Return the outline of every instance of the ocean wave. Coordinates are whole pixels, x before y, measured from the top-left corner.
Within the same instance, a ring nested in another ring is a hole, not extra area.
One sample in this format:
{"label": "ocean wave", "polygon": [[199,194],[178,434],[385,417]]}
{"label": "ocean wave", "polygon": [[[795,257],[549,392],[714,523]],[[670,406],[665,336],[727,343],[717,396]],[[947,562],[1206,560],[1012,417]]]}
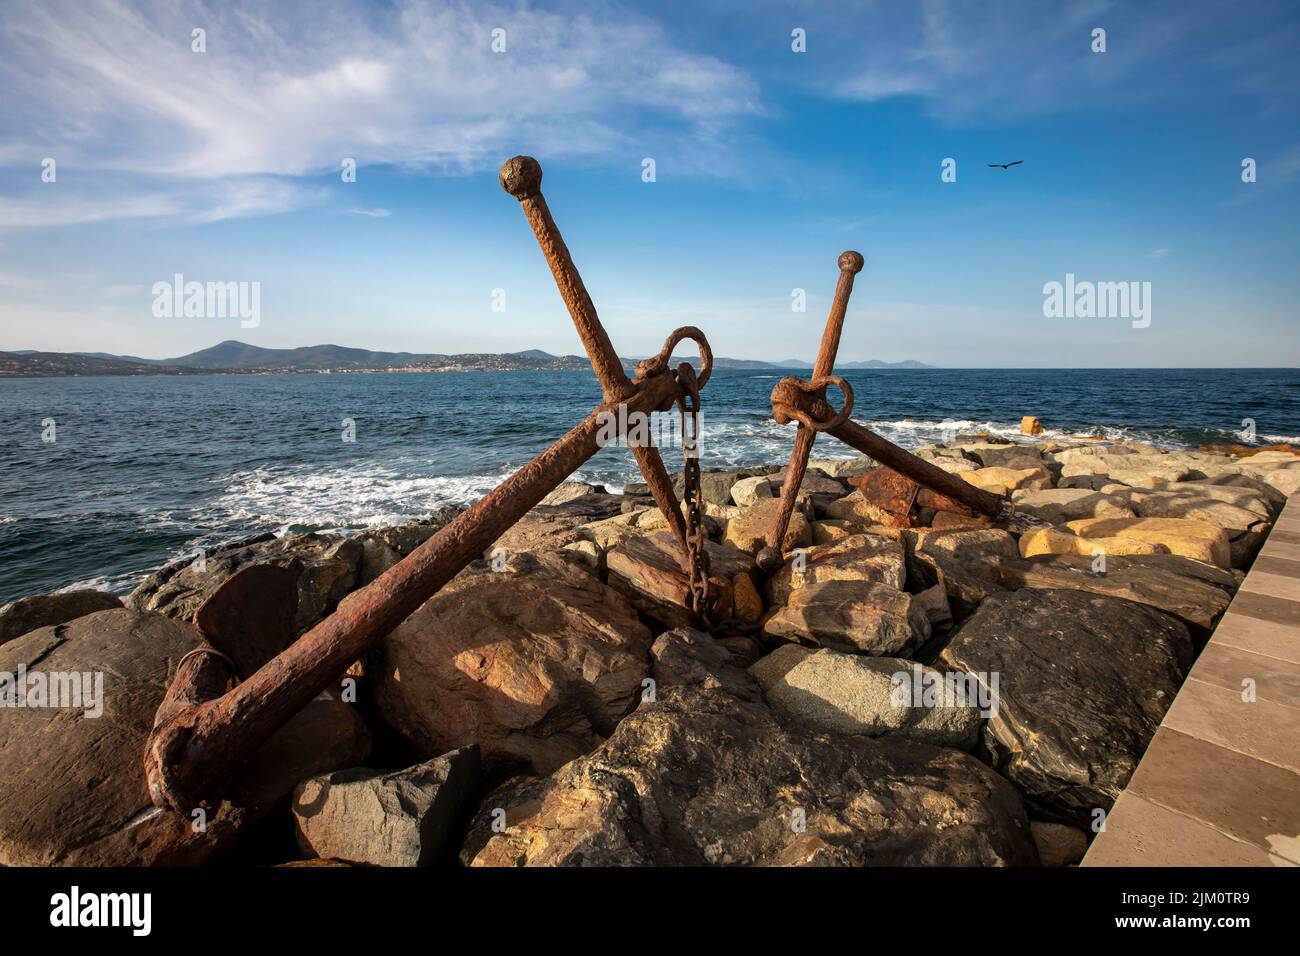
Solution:
{"label": "ocean wave", "polygon": [[203,509],[204,516],[224,523],[277,524],[282,532],[310,528],[365,529],[397,524],[425,516],[445,505],[466,505],[489,493],[514,470],[509,469],[487,474],[460,476],[414,475],[392,466],[353,465],[321,469],[304,465],[236,472],[219,479],[225,490]]}

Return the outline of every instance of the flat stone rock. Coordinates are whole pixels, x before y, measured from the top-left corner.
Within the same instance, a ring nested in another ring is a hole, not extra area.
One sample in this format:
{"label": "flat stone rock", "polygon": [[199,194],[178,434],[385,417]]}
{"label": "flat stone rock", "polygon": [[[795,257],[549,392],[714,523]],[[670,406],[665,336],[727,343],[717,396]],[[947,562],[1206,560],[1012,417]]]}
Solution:
{"label": "flat stone rock", "polygon": [[35,595],[21,598],[0,607],[0,645],[38,628],[66,623],[94,612],[122,607],[122,600],[113,594],[94,590],[78,590],[46,595]]}
{"label": "flat stone rock", "polygon": [[[621,723],[607,742],[544,779],[494,794],[483,802],[462,851],[461,860],[470,866],[823,865],[1032,865],[1037,859],[1022,806],[1013,788],[982,764],[957,750],[937,748],[902,739],[835,735],[784,728],[765,706],[744,702],[720,690],[676,687],[645,703]],[[496,834],[491,823],[502,809],[507,829]]]}
{"label": "flat stone rock", "polygon": [[1046,469],[1040,466],[1023,469],[1016,469],[997,466],[987,466],[976,470],[960,472],[960,477],[969,484],[1003,497],[1012,491],[1024,488],[1038,489],[1050,486],[1050,476]]}
{"label": "flat stone rock", "polygon": [[774,608],[763,622],[763,630],[769,637],[865,654],[894,655],[922,644],[930,635],[930,623],[924,611],[909,594],[883,584],[844,580],[831,580],[796,589],[791,592],[785,605]]}
{"label": "flat stone rock", "polygon": [[1020,563],[1008,563],[1001,568],[1001,582],[1010,590],[1026,587],[1044,589],[1073,589],[1125,599],[1150,606],[1178,618],[1198,637],[1207,638],[1227,608],[1238,585],[1240,575],[1211,565],[1174,555],[1107,556],[1104,573],[1094,572],[1094,558],[1076,555],[1037,556]]}
{"label": "flat stone rock", "polygon": [[464,570],[387,637],[376,662],[375,699],[381,716],[429,758],[475,743],[480,747],[486,772],[547,772],[595,746],[635,704],[648,671],[651,636],[626,598],[585,570],[556,554],[510,556],[501,572],[479,564]]}
{"label": "flat stone rock", "polygon": [[1096,809],[1108,810],[1126,784],[1184,678],[1193,656],[1192,641],[1184,624],[1145,605],[1083,591],[1024,589],[991,596],[961,629],[941,655],[939,666],[983,676],[989,682],[998,674],[997,714],[985,723],[984,741],[996,766],[1019,788],[1028,805],[1047,819],[1090,828]]}
{"label": "flat stone rock", "polygon": [[783,567],[769,580],[768,589],[771,604],[785,604],[792,591],[817,583],[834,580],[873,582],[902,590],[906,580],[906,564],[903,547],[899,541],[872,534],[852,534],[832,543],[814,546],[803,551],[800,559],[786,561]]}
{"label": "flat stone rock", "polygon": [[1170,553],[1214,564],[1223,568],[1231,567],[1231,547],[1229,535],[1219,526],[1192,518],[1141,517],[1137,518],[1105,518],[1083,519],[1068,522],[1064,527],[1070,532],[1083,538],[1104,538],[1115,537],[1162,546]]}
{"label": "flat stone rock", "polygon": [[407,769],[387,771],[358,767],[309,778],[294,788],[293,805],[295,832],[300,848],[310,857],[334,860],[356,865],[395,867],[426,866],[455,859],[459,832],[481,792],[480,763],[477,747],[468,746]]}
{"label": "flat stone rock", "polygon": [[[842,734],[876,736],[895,734],[935,745],[970,749],[978,738],[982,721],[975,699],[961,705],[935,697],[936,706],[922,706],[925,679],[915,674],[922,667],[906,659],[848,654],[825,648],[817,650],[786,644],[748,668],[762,688],[766,702],[785,716],[805,721],[821,729]],[[944,676],[927,667],[925,677],[943,687]]]}
{"label": "flat stone rock", "polygon": [[875,461],[865,456],[859,456],[854,458],[844,459],[809,459],[808,468],[814,468],[831,477],[844,479],[860,477],[879,465]]}

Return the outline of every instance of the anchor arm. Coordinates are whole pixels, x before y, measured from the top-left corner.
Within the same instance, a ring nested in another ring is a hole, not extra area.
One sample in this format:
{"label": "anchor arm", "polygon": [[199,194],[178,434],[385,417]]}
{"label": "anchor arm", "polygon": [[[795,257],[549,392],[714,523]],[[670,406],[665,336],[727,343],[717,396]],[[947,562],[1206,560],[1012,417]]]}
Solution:
{"label": "anchor arm", "polygon": [[[781,555],[782,543],[792,515],[814,443],[816,430],[801,422],[797,430],[783,484],[779,507],[768,535],[767,546],[758,553],[757,562],[765,572],[774,573],[783,563]],[[814,366],[812,377],[813,382],[828,378],[832,374],[846,313],[856,274],[863,268],[864,260],[860,253],[851,250],[843,252],[838,260],[840,271],[832,304]]]}

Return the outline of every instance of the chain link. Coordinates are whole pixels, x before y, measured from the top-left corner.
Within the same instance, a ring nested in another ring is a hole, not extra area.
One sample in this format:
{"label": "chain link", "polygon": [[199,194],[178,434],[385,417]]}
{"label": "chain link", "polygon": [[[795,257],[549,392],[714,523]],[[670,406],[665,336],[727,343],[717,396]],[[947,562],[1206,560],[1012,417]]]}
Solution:
{"label": "chain link", "polygon": [[700,403],[699,386],[693,367],[687,363],[681,363],[673,374],[683,391],[677,402],[682,418],[683,474],[683,496],[685,508],[686,538],[685,572],[687,577],[686,608],[699,617],[706,627],[710,627],[709,614],[709,559],[705,544],[705,533],[703,517],[703,500],[699,460],[699,421]]}

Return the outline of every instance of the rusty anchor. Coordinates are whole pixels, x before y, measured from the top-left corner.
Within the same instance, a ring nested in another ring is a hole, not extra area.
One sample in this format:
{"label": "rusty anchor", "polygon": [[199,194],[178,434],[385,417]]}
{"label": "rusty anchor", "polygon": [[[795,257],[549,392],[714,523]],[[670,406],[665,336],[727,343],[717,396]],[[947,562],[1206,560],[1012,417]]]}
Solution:
{"label": "rusty anchor", "polygon": [[[180,662],[146,743],[144,765],[150,798],[157,807],[187,813],[202,805],[214,806],[235,770],[280,728],[448,582],[601,448],[601,432],[615,414],[620,422],[679,406],[684,414],[698,408],[699,391],[710,377],[713,359],[705,334],[693,326],[675,329],[659,354],[638,364],[630,380],[607,335],[540,190],[542,170],[534,158],[518,156],[507,161],[499,171],[502,187],[518,200],[542,250],[604,391],[602,401],[590,416],[369,585],[347,597],[334,612],[290,644],[287,618],[255,596],[248,605],[259,613],[241,615],[239,601],[265,585],[284,595],[286,571],[261,570],[228,582],[223,595],[195,616],[204,642]],[[644,445],[632,448],[641,471],[683,552],[688,608],[704,618],[709,610],[708,566],[699,523],[700,501],[687,499],[685,519],[657,448]],[[671,369],[671,353],[685,339],[698,344],[701,372],[684,362]],[[240,656],[244,643],[256,649]]]}
{"label": "rusty anchor", "polygon": [[[879,490],[878,501],[905,520],[917,503],[1005,521],[1012,516],[1009,503],[912,454],[851,420],[854,398],[852,386],[833,372],[847,307],[856,277],[865,262],[857,251],[845,251],[838,259],[840,274],[813,371],[808,381],[786,376],[778,381],[771,394],[772,415],[779,424],[798,423],[782,488],[780,503],[764,548],[757,557],[759,568],[772,575],[784,565],[782,546],[817,433],[826,432],[885,466],[867,487]],[[837,413],[826,400],[826,389],[833,385],[843,394],[843,405]]]}

